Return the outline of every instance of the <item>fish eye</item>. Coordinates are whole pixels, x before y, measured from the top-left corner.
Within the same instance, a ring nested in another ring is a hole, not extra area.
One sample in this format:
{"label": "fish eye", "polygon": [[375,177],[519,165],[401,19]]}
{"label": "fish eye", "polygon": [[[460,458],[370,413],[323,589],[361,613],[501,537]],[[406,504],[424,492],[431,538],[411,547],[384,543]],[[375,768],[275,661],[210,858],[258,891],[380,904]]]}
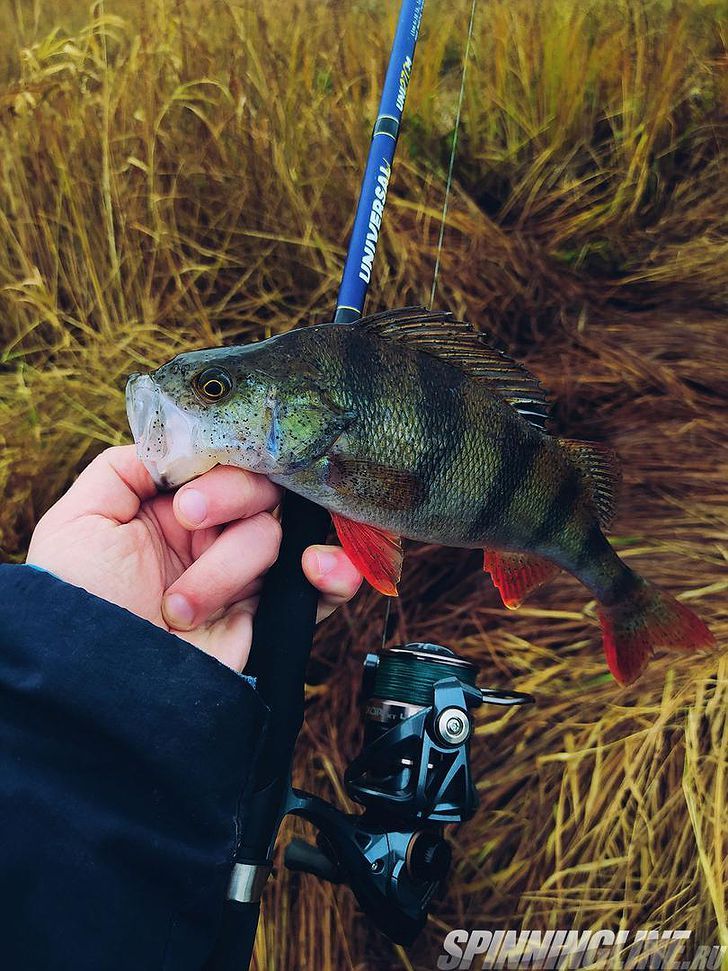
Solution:
{"label": "fish eye", "polygon": [[193,385],[198,394],[207,401],[213,402],[221,400],[232,391],[233,383],[231,376],[225,369],[218,367],[208,367],[193,379]]}

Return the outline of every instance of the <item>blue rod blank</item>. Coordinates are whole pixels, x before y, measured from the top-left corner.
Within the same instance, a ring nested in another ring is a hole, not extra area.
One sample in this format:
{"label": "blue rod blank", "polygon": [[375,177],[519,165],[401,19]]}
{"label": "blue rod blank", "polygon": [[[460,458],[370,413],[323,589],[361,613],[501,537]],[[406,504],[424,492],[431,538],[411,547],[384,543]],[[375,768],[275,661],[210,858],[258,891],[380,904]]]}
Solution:
{"label": "blue rod blank", "polygon": [[401,7],[381,97],[378,114],[373,131],[357,209],[338,295],[334,322],[347,323],[355,321],[362,315],[372,271],[396,146],[409,82],[424,4],[424,0],[403,0]]}

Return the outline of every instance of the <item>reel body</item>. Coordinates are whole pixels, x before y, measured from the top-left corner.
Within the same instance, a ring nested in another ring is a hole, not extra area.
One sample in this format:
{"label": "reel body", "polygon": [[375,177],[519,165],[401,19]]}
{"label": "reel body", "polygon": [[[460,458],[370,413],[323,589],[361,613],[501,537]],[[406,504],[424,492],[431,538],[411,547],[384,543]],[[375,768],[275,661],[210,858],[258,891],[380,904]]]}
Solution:
{"label": "reel body", "polygon": [[317,848],[295,839],[286,850],[285,860],[287,868],[313,873],[321,878],[349,884],[363,910],[386,935],[399,944],[410,944],[424,927],[431,898],[442,888],[450,867],[451,849],[442,832],[445,824],[465,821],[474,814],[478,801],[471,774],[469,752],[473,724],[470,711],[486,702],[502,705],[519,705],[532,702],[531,695],[476,687],[477,666],[439,645],[415,643],[366,655],[361,695],[365,708],[364,747],[344,774],[348,795],[366,808],[363,814],[345,814],[316,796],[292,789],[285,811],[311,821],[319,829]]}

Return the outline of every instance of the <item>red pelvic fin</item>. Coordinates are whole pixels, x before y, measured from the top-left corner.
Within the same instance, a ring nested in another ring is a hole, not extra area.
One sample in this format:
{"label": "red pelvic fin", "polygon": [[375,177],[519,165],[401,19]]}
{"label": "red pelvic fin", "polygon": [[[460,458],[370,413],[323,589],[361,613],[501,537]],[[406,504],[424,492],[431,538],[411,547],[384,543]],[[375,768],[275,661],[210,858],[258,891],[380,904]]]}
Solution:
{"label": "red pelvic fin", "polygon": [[401,576],[403,553],[400,538],[382,529],[350,520],[336,513],[332,513],[332,519],[341,544],[352,562],[372,586],[384,595],[391,596],[398,596],[397,585]]}
{"label": "red pelvic fin", "polygon": [[560,573],[560,567],[548,560],[528,554],[484,550],[484,570],[488,572],[501,595],[504,605],[510,609],[514,609],[520,606],[529,594]]}
{"label": "red pelvic fin", "polygon": [[639,585],[627,599],[610,607],[600,607],[598,612],[602,630],[604,651],[609,668],[616,680],[623,685],[631,684],[641,675],[656,649],[668,649],[689,652],[714,647],[715,638],[703,621],[690,609],[651,583],[639,578]]}

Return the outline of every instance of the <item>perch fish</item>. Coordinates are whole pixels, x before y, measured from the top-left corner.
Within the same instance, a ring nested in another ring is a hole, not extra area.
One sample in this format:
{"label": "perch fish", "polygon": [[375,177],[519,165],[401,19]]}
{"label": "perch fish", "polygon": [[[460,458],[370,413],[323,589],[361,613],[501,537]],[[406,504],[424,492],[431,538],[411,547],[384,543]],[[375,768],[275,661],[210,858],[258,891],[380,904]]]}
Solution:
{"label": "perch fish", "polygon": [[526,596],[563,569],[577,577],[597,599],[606,660],[615,680],[626,685],[639,677],[656,648],[690,651],[713,646],[712,633],[692,611],[624,565],[604,536],[613,515],[618,473],[615,454],[603,446],[553,437],[547,433],[548,402],[544,391],[532,373],[489,344],[483,335],[448,314],[409,308],[369,316],[352,325],[325,324],[299,329],[253,344],[182,353],[151,374],[130,376],[127,388],[127,411],[139,456],[159,487],[174,488],[220,463],[257,472],[329,509],[342,546],[370,583],[385,595],[396,595],[402,564],[401,537],[449,546],[484,550],[484,562],[507,607],[518,607]]}

